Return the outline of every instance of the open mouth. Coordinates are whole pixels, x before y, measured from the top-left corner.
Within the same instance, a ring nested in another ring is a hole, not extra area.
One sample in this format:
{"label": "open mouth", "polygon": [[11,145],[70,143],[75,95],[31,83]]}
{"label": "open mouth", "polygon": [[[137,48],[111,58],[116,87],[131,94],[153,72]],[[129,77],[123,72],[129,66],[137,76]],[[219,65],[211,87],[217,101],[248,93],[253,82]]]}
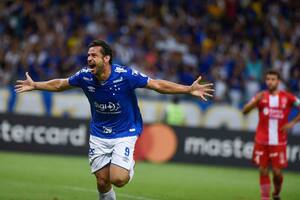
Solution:
{"label": "open mouth", "polygon": [[89,63],[88,66],[88,68],[92,70],[96,68],[96,64],[93,63]]}
{"label": "open mouth", "polygon": [[93,63],[89,63],[88,66],[88,67],[92,69],[96,67],[97,66]]}
{"label": "open mouth", "polygon": [[93,63],[89,63],[88,66],[89,71],[93,73],[96,73],[96,64]]}

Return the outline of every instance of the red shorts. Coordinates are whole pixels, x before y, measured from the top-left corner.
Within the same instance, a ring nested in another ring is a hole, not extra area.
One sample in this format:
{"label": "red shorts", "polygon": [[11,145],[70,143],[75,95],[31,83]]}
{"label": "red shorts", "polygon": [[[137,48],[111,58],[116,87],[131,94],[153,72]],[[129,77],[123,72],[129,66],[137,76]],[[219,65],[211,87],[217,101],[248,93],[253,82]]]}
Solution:
{"label": "red shorts", "polygon": [[252,160],[255,164],[261,167],[268,167],[270,163],[273,166],[271,167],[280,168],[284,168],[288,165],[286,153],[286,145],[266,145],[255,143]]}

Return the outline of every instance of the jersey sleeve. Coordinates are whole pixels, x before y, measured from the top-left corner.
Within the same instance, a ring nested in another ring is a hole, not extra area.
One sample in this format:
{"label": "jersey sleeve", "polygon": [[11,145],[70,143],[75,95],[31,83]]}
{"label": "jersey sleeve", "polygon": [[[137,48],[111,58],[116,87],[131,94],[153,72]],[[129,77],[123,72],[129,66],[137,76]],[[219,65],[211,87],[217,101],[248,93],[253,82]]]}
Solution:
{"label": "jersey sleeve", "polygon": [[68,81],[71,86],[80,87],[81,83],[82,70],[79,71],[73,75],[68,78]]}
{"label": "jersey sleeve", "polygon": [[[263,93],[259,93],[257,94],[253,97],[251,98],[250,102],[253,103],[259,98],[261,98],[259,97],[265,95]],[[255,107],[259,108],[261,104],[261,100],[259,100],[255,106]]]}
{"label": "jersey sleeve", "polygon": [[130,84],[133,89],[138,88],[142,88],[146,86],[149,80],[149,77],[146,75],[142,73],[141,73],[134,69],[130,69],[129,71],[128,69],[128,76]]}
{"label": "jersey sleeve", "polygon": [[290,93],[290,97],[292,105],[296,107],[300,108],[300,99],[297,97],[291,94]]}

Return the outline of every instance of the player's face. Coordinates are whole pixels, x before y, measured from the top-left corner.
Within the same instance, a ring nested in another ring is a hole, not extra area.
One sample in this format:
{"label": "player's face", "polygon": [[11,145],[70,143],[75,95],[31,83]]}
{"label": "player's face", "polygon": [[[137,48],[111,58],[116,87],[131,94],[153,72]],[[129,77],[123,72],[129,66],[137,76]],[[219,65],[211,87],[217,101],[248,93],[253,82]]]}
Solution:
{"label": "player's face", "polygon": [[101,70],[103,68],[104,62],[104,58],[100,50],[101,50],[101,48],[100,46],[96,46],[94,47],[90,47],[88,51],[88,56],[87,60],[89,69],[90,69],[93,74],[98,74]]}
{"label": "player's face", "polygon": [[267,86],[268,90],[272,92],[273,91],[277,90],[278,86],[280,82],[279,78],[276,76],[278,75],[268,74],[266,77],[265,81]]}

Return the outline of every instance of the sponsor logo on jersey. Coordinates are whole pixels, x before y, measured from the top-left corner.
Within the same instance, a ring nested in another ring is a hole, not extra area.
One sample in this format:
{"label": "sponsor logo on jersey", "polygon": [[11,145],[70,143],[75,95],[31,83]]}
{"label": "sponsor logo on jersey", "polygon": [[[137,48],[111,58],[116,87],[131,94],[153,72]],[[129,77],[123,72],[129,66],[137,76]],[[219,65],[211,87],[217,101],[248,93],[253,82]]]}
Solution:
{"label": "sponsor logo on jersey", "polygon": [[284,114],[282,110],[281,109],[277,109],[269,108],[265,107],[263,110],[263,114],[270,117],[270,118],[275,119],[282,119],[284,118]]}
{"label": "sponsor logo on jersey", "polygon": [[115,103],[111,102],[103,103],[94,102],[94,106],[95,106],[97,112],[104,114],[117,114],[121,113],[121,106],[119,102]]}

